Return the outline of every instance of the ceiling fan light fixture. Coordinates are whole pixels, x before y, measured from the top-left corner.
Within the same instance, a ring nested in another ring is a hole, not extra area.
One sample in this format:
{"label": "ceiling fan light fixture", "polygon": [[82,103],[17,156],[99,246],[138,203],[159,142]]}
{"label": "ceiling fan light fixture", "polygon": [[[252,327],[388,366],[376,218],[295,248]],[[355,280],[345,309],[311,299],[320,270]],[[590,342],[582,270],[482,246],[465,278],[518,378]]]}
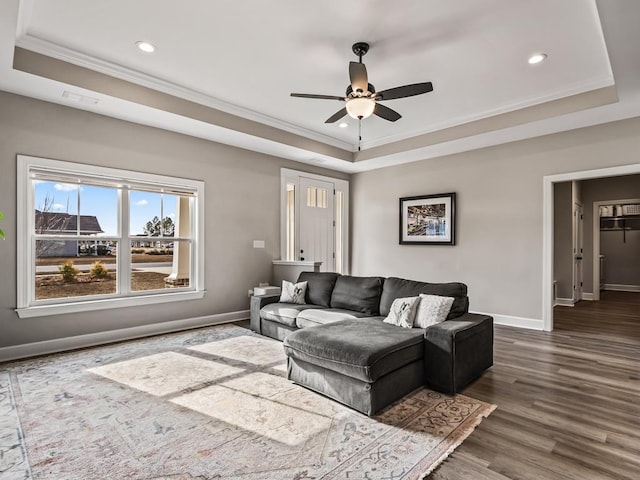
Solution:
{"label": "ceiling fan light fixture", "polygon": [[358,98],[347,99],[346,104],[346,108],[347,112],[352,118],[357,119],[363,119],[368,117],[372,115],[374,111],[376,103],[372,98],[362,97],[356,97]]}

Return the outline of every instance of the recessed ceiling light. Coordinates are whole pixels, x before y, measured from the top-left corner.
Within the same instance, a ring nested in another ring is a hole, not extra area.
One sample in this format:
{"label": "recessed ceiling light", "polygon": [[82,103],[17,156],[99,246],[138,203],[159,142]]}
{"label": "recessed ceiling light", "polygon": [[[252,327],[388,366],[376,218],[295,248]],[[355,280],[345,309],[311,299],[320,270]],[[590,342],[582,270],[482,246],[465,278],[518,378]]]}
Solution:
{"label": "recessed ceiling light", "polygon": [[543,53],[538,53],[533,55],[528,59],[528,63],[531,64],[537,64],[542,62],[547,59],[547,55]]}
{"label": "recessed ceiling light", "polygon": [[343,122],[338,125],[340,128],[344,128],[348,127],[348,123],[344,122]]}
{"label": "recessed ceiling light", "polygon": [[136,46],[142,51],[146,53],[153,53],[156,49],[156,47],[152,44],[148,42],[144,41],[138,41],[137,43],[136,41]]}

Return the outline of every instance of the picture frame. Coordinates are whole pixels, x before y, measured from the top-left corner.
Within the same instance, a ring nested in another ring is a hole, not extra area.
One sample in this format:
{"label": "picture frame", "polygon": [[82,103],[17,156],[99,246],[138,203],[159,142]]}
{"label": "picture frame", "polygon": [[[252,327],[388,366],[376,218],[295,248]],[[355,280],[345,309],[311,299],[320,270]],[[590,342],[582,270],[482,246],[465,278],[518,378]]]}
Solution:
{"label": "picture frame", "polygon": [[456,239],[455,235],[456,219],[455,215],[456,201],[456,193],[439,194],[404,197],[399,199],[399,244],[404,245],[455,245]]}

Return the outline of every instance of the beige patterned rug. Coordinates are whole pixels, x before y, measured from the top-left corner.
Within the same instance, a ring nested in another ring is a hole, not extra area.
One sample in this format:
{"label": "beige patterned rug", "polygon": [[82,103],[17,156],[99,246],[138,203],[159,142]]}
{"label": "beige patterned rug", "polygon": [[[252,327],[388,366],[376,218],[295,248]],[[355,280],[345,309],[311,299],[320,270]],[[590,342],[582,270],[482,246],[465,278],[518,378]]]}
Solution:
{"label": "beige patterned rug", "polygon": [[282,344],[231,324],[0,365],[0,480],[46,480],[198,480],[231,479],[237,480],[418,479],[429,473],[452,452],[495,407],[462,395],[450,397],[423,389],[415,392],[373,419],[287,381]]}

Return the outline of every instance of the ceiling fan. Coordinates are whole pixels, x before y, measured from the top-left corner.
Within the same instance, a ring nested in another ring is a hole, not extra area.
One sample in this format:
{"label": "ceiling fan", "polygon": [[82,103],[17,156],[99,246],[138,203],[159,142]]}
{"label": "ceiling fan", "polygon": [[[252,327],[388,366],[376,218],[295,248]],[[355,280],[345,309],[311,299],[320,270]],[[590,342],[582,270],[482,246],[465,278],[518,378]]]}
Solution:
{"label": "ceiling fan", "polygon": [[352,50],[359,58],[359,62],[349,62],[349,70],[350,84],[347,88],[345,96],[338,96],[296,93],[291,93],[292,97],[336,100],[346,102],[345,106],[325,121],[325,123],[334,123],[347,114],[356,119],[362,119],[374,114],[393,123],[402,117],[399,113],[378,102],[414,96],[430,92],[434,89],[431,82],[425,82],[401,86],[377,92],[372,84],[368,83],[368,77],[366,67],[362,62],[362,57],[369,51],[369,43],[359,42],[352,45]]}

